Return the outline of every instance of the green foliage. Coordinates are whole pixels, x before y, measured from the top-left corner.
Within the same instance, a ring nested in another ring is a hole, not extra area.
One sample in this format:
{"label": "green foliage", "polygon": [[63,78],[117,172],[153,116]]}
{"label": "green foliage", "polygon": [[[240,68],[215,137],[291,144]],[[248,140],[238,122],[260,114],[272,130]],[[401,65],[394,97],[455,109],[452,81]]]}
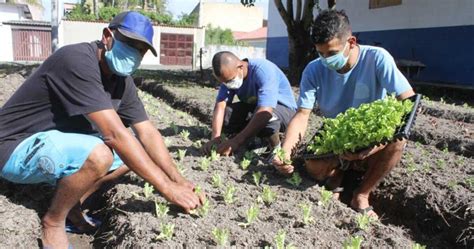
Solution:
{"label": "green foliage", "polygon": [[474,189],[474,177],[467,177],[464,182],[465,182],[466,186],[470,189]]}
{"label": "green foliage", "polygon": [[444,169],[446,165],[446,161],[443,159],[437,159],[436,162],[437,167],[440,169]]}
{"label": "green foliage", "polygon": [[190,213],[196,215],[200,217],[206,217],[211,207],[211,205],[210,201],[206,198],[203,202],[202,206],[196,209],[191,211]]}
{"label": "green foliage", "polygon": [[371,216],[367,214],[361,214],[357,216],[356,215],[356,219],[357,227],[362,230],[366,231],[370,226],[370,224],[376,221],[376,219]]}
{"label": "green foliage", "polygon": [[196,26],[198,22],[198,17],[199,17],[196,13],[186,14],[182,13],[184,14],[180,15],[178,20],[176,23],[176,25],[185,26]]}
{"label": "green foliage", "polygon": [[243,158],[240,163],[240,165],[243,170],[247,170],[251,163],[251,160],[246,159],[248,158]]}
{"label": "green foliage", "polygon": [[184,140],[188,140],[189,138],[190,133],[189,131],[184,129],[184,131],[183,129],[180,133],[180,135]]}
{"label": "green foliage", "polygon": [[343,249],[360,249],[361,247],[362,241],[363,243],[363,238],[360,236],[352,236],[350,237],[344,241],[343,245]]}
{"label": "green foliage", "polygon": [[312,142],[307,149],[319,155],[328,153],[341,154],[347,151],[355,152],[358,149],[365,148],[375,143],[381,142],[386,139],[392,139],[397,127],[403,124],[403,116],[411,111],[413,104],[410,100],[399,101],[393,96],[388,96],[384,99],[375,101],[367,104],[363,104],[357,108],[350,108],[343,113],[338,114],[335,119],[328,118],[324,119],[323,129],[320,132],[320,136],[316,136]]}
{"label": "green foliage", "polygon": [[221,188],[223,184],[222,182],[222,178],[218,173],[214,173],[211,178],[212,182],[211,182],[213,187],[217,188]]}
{"label": "green foliage", "polygon": [[219,153],[216,153],[218,152],[214,149],[211,150],[210,161],[215,161],[219,159],[220,157]]}
{"label": "green foliage", "polygon": [[158,218],[162,218],[166,216],[169,211],[169,208],[167,204],[165,203],[160,203],[156,201],[155,202],[155,213]]}
{"label": "green foliage", "polygon": [[182,162],[186,154],[187,150],[185,148],[184,150],[180,149],[178,151],[178,159],[181,163]]}
{"label": "green foliage", "polygon": [[224,246],[228,243],[229,231],[228,229],[224,228],[214,228],[212,231],[213,236],[216,243],[220,246]]}
{"label": "green foliage", "polygon": [[227,205],[234,203],[235,199],[234,195],[236,191],[235,187],[233,185],[229,184],[226,188],[224,194],[224,200]]}
{"label": "green foliage", "polygon": [[162,224],[164,223],[162,223],[160,227],[161,232],[156,238],[156,240],[171,240],[172,236],[173,238],[174,229],[175,225],[171,223]]}
{"label": "green foliage", "polygon": [[292,162],[291,160],[286,158],[286,153],[281,147],[277,147],[279,148],[276,148],[274,152],[278,159],[285,164],[289,165],[293,163]]}
{"label": "green foliage", "polygon": [[308,225],[314,222],[314,219],[311,214],[312,210],[312,208],[311,204],[307,203],[302,203],[298,206],[301,208],[303,215],[303,223],[306,225]]}
{"label": "green foliage", "polygon": [[276,199],[277,195],[277,193],[271,190],[272,189],[268,186],[264,186],[263,189],[261,198],[263,202],[267,205],[269,205],[273,203]]}
{"label": "green foliage", "polygon": [[206,27],[205,38],[205,44],[208,45],[238,45],[240,44],[236,41],[235,41],[233,37],[232,32],[230,29],[223,29],[219,27],[214,28],[210,24]]}
{"label": "green foliage", "polygon": [[83,4],[77,4],[72,10],[72,11],[68,13],[65,17],[67,20],[80,21],[90,21],[95,20],[95,17],[87,7]]}
{"label": "green foliage", "polygon": [[277,249],[292,249],[296,247],[291,244],[286,245],[286,232],[282,229],[277,232],[277,233],[274,240],[275,240],[275,245]]}
{"label": "green foliage", "polygon": [[299,173],[298,172],[294,172],[290,178],[285,180],[287,181],[286,182],[290,184],[295,187],[298,187],[302,182],[303,181]]}
{"label": "green foliage", "polygon": [[210,165],[210,161],[209,158],[205,157],[203,157],[200,162],[199,166],[200,170],[205,171],[207,171]]}
{"label": "green foliage", "polygon": [[170,127],[173,131],[175,136],[176,135],[179,133],[179,129],[177,125],[173,122],[170,123]]}
{"label": "green foliage", "polygon": [[98,16],[99,14],[99,19],[105,21],[110,21],[117,15],[121,12],[122,12],[119,8],[108,6],[109,7],[104,7],[99,9]]}
{"label": "green foliage", "polygon": [[239,223],[240,226],[246,227],[248,226],[256,220],[258,219],[258,216],[260,212],[260,210],[257,205],[253,204],[246,212],[246,222],[244,223]]}
{"label": "green foliage", "polygon": [[176,167],[178,171],[182,176],[187,170],[182,163],[175,163],[176,165]]}
{"label": "green foliage", "polygon": [[252,176],[254,182],[257,187],[261,186],[260,185],[260,183],[262,179],[262,172],[258,171],[257,171],[253,173]]}
{"label": "green foliage", "polygon": [[325,189],[325,187],[322,187],[320,191],[321,197],[321,199],[319,203],[323,206],[327,206],[327,204],[331,201],[333,194],[332,192]]}
{"label": "green foliage", "polygon": [[418,244],[420,243],[415,243],[412,247],[412,249],[426,249],[426,246],[424,245]]}
{"label": "green foliage", "polygon": [[152,185],[147,182],[145,182],[143,189],[143,191],[144,197],[148,199],[153,196],[154,188]]}

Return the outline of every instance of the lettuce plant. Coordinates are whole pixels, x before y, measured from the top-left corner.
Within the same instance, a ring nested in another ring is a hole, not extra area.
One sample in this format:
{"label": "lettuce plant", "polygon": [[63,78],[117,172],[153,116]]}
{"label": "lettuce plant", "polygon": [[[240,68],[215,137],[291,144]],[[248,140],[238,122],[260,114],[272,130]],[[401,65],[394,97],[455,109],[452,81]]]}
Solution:
{"label": "lettuce plant", "polygon": [[147,182],[145,182],[143,189],[143,194],[146,199],[148,199],[153,196],[154,188],[152,185]]}
{"label": "lettuce plant", "polygon": [[178,159],[181,163],[182,162],[186,154],[187,150],[185,149],[179,149],[178,152]]}
{"label": "lettuce plant", "polygon": [[189,138],[190,132],[187,130],[183,130],[180,132],[180,136],[185,140],[188,140]]}
{"label": "lettuce plant", "polygon": [[174,229],[175,225],[171,223],[165,223],[167,224],[162,223],[160,227],[161,232],[156,238],[156,240],[171,240],[172,236],[173,238]]}
{"label": "lettuce plant", "polygon": [[235,187],[233,185],[229,184],[226,188],[224,194],[224,200],[227,205],[234,203],[235,200],[234,195],[236,191]]}
{"label": "lettuce plant", "polygon": [[253,173],[252,176],[254,182],[257,187],[259,187],[260,186],[260,182],[262,177],[262,172],[258,171],[257,171]]}
{"label": "lettuce plant", "polygon": [[363,243],[363,238],[360,236],[352,236],[350,237],[344,241],[343,245],[343,249],[360,249],[361,247],[362,241]]}
{"label": "lettuce plant", "polygon": [[224,246],[228,243],[229,231],[228,229],[224,228],[214,228],[212,231],[213,236],[216,243],[220,246]]}
{"label": "lettuce plant", "polygon": [[295,249],[296,247],[291,244],[286,245],[286,232],[282,229],[278,231],[275,237],[275,247],[278,249]]}
{"label": "lettuce plant", "polygon": [[243,170],[247,170],[251,163],[251,160],[247,159],[248,158],[243,158],[241,162],[240,161],[240,165]]}
{"label": "lettuce plant", "polygon": [[253,204],[246,212],[246,222],[244,223],[239,223],[240,226],[246,227],[248,226],[256,220],[258,219],[258,214],[259,216],[260,211],[259,207],[257,205]]}
{"label": "lettuce plant", "polygon": [[270,205],[271,204],[276,200],[277,194],[276,192],[272,191],[270,187],[268,186],[264,186],[263,189],[262,193],[262,197],[261,197],[263,201],[266,205]]}
{"label": "lettuce plant", "polygon": [[308,225],[314,222],[314,219],[311,214],[312,210],[312,206],[308,203],[302,203],[299,205],[302,211],[303,215],[303,224]]}
{"label": "lettuce plant", "polygon": [[210,165],[210,161],[209,158],[205,157],[203,157],[200,161],[199,168],[203,171],[207,171]]}
{"label": "lettuce plant", "polygon": [[303,181],[299,173],[298,172],[294,172],[290,178],[285,181],[295,187],[298,187],[302,182]]}
{"label": "lettuce plant", "polygon": [[376,220],[371,216],[367,214],[361,214],[357,216],[356,215],[356,219],[357,227],[362,230],[365,231],[370,227],[371,223],[375,222]]}
{"label": "lettuce plant", "polygon": [[155,202],[155,213],[158,218],[162,218],[166,216],[169,211],[169,208],[167,204],[165,203],[160,203],[156,201]]}
{"label": "lettuce plant", "polygon": [[216,188],[221,188],[223,184],[222,182],[222,178],[218,173],[214,173],[212,176],[211,181],[212,186]]}
{"label": "lettuce plant", "polygon": [[321,200],[318,203],[323,206],[327,206],[327,204],[331,201],[333,194],[332,192],[325,189],[325,187],[322,187],[320,191],[321,196]]}
{"label": "lettuce plant", "polygon": [[315,136],[314,140],[309,143],[307,150],[319,155],[328,153],[341,154],[347,151],[355,152],[356,150],[366,148],[371,145],[392,139],[396,131],[396,128],[403,124],[403,117],[412,110],[413,104],[410,100],[399,101],[393,96],[387,96],[385,99],[377,100],[371,103],[363,104],[356,108],[350,108],[343,113],[338,114],[335,118],[325,118],[323,121],[323,127],[320,131],[319,136]]}

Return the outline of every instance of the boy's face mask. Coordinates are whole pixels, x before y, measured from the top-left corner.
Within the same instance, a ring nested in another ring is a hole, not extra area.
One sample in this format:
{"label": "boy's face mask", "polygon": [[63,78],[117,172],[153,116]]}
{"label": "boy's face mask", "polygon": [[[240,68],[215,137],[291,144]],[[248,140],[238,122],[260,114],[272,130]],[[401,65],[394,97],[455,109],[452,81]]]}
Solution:
{"label": "boy's face mask", "polygon": [[325,58],[320,54],[319,55],[323,64],[324,65],[330,69],[337,71],[338,70],[342,69],[347,62],[349,57],[349,54],[346,58],[344,55],[344,52],[346,49],[348,43],[347,41],[345,46],[344,46],[343,50],[336,54],[329,57]]}
{"label": "boy's face mask", "polygon": [[243,82],[243,74],[242,72],[242,76],[237,76],[233,79],[227,82],[222,83],[229,89],[235,90],[240,88],[242,86]]}
{"label": "boy's face mask", "polygon": [[142,59],[142,55],[139,50],[126,44],[125,42],[120,41],[113,36],[113,43],[112,48],[105,52],[105,58],[108,66],[113,73],[120,76],[126,76],[130,75],[137,69],[140,64]]}

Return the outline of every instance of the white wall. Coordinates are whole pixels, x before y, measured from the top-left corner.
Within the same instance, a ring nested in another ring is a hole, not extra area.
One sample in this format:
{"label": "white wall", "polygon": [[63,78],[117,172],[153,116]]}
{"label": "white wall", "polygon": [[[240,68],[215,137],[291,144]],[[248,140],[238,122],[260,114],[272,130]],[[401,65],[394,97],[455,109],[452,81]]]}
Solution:
{"label": "white wall", "polygon": [[[354,32],[385,30],[415,28],[442,27],[470,25],[474,25],[474,0],[403,0],[401,5],[387,7],[374,9],[369,9],[369,0],[337,0],[337,9],[344,9],[348,15]],[[268,37],[287,37],[286,26],[280,16],[273,1],[269,1],[269,14]],[[327,1],[323,0],[320,1],[322,9],[327,8]],[[286,5],[286,0],[281,1]]]}
{"label": "white wall", "polygon": [[9,25],[4,25],[0,23],[0,38],[1,36],[0,43],[0,61],[13,61],[13,50],[12,37],[11,26]]}
{"label": "white wall", "polygon": [[0,4],[0,22],[15,20],[19,20],[24,19],[22,15],[20,15],[20,11],[18,7],[14,5],[4,4]]}
{"label": "white wall", "polygon": [[[103,28],[107,27],[108,23],[102,22],[79,22],[62,20],[59,29],[60,38],[59,36],[59,46],[83,42],[88,42],[101,39]],[[193,34],[195,42],[199,48],[204,46],[204,41],[205,31],[201,28],[187,28],[164,26],[153,26],[154,31],[153,43],[159,57],[155,57],[149,50],[142,60],[142,65],[160,65],[160,46],[161,32],[167,33],[184,34]]]}
{"label": "white wall", "polygon": [[207,68],[212,67],[212,59],[214,55],[218,52],[223,51],[229,51],[233,53],[238,57],[242,59],[245,58],[251,58],[255,59],[260,58],[266,59],[266,51],[264,48],[250,47],[236,46],[214,45],[209,45],[204,48],[205,53],[204,53],[202,58],[203,68]]}

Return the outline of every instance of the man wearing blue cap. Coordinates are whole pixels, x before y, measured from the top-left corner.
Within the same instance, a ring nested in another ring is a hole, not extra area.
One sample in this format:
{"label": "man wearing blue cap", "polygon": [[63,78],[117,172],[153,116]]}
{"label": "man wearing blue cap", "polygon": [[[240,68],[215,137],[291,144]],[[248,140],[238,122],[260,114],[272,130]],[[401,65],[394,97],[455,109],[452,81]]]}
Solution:
{"label": "man wearing blue cap", "polygon": [[[105,182],[113,180],[131,170],[151,184],[169,201],[182,207],[187,212],[201,205],[202,196],[197,196],[193,191],[194,185],[179,174],[171,158],[160,134],[148,119],[130,74],[136,70],[148,49],[156,56],[156,51],[152,46],[153,28],[148,18],[136,12],[125,12],[116,16],[104,31],[100,41],[64,46],[52,55],[29,77],[0,110],[0,177],[12,182],[24,184],[49,183],[57,187],[49,209],[42,219],[43,232],[42,241],[44,247],[65,248],[69,246],[65,230],[67,220],[78,229],[83,231],[94,228],[95,223],[81,212],[80,203],[96,190]],[[131,126],[135,136],[126,128]]]}

